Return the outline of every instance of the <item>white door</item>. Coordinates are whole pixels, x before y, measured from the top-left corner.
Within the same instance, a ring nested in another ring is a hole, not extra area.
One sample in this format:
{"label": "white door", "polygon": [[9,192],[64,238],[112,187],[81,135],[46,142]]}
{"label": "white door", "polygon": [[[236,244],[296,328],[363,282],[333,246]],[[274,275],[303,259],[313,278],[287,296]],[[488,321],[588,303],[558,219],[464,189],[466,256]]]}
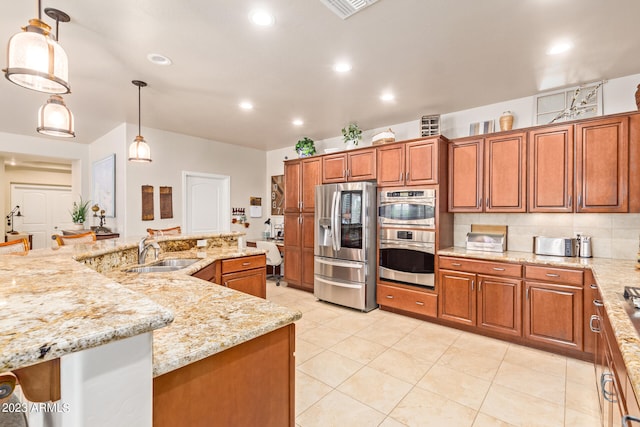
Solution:
{"label": "white door", "polygon": [[14,230],[33,235],[33,249],[46,248],[51,247],[51,235],[61,233],[61,230],[69,228],[72,224],[70,213],[73,203],[71,187],[42,186],[34,185],[11,184],[11,207],[20,206],[21,216],[14,216]]}
{"label": "white door", "polygon": [[223,175],[204,174],[191,172],[183,172],[183,188],[184,200],[183,211],[186,233],[217,232],[229,232],[231,219],[230,206],[230,177]]}

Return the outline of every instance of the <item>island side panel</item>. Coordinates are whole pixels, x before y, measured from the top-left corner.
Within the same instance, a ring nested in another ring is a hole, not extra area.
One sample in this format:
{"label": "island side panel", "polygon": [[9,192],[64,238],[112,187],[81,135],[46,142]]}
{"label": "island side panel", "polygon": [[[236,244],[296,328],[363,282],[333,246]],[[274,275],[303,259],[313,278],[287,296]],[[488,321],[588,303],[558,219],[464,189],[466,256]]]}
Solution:
{"label": "island side panel", "polygon": [[156,377],[153,384],[153,427],[185,425],[228,426],[259,426],[269,427],[294,426],[295,414],[295,324],[291,324],[181,368]]}

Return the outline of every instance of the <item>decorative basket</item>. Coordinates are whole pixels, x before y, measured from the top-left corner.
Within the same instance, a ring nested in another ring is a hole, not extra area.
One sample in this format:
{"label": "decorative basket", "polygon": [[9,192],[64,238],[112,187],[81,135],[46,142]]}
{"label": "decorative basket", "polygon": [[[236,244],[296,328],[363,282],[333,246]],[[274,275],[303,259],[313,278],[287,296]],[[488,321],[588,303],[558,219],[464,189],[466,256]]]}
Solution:
{"label": "decorative basket", "polygon": [[379,145],[388,143],[395,142],[395,134],[390,128],[386,131],[384,131],[377,134],[373,136],[372,141],[372,145]]}

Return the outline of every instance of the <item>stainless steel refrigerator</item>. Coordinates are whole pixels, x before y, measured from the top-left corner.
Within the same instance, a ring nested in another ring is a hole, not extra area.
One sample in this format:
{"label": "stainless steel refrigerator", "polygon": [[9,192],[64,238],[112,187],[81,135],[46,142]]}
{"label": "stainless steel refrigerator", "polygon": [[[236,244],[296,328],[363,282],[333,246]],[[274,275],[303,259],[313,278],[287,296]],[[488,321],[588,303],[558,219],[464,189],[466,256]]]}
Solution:
{"label": "stainless steel refrigerator", "polygon": [[316,187],[314,270],[314,295],[318,299],[368,312],[377,307],[375,290],[376,244],[376,185],[371,182],[355,182],[351,183],[321,185]]}

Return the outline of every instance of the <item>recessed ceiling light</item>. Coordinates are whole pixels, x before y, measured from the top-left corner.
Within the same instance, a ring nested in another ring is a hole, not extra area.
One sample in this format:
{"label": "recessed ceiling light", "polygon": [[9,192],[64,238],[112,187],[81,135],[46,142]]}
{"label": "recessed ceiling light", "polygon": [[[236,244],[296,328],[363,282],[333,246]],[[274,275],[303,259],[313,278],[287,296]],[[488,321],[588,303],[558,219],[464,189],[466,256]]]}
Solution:
{"label": "recessed ceiling light", "polygon": [[384,92],[380,97],[381,100],[387,102],[393,101],[395,99],[395,95],[389,92]]}
{"label": "recessed ceiling light", "polygon": [[351,71],[352,67],[351,64],[344,62],[341,62],[334,64],[333,68],[335,72],[341,73],[345,73]]}
{"label": "recessed ceiling light", "polygon": [[241,109],[246,110],[251,110],[254,108],[252,103],[248,101],[242,101],[239,105]]}
{"label": "recessed ceiling light", "polygon": [[250,12],[249,17],[250,21],[256,25],[261,26],[271,26],[275,23],[275,19],[273,15],[266,11],[261,9],[255,9]]}
{"label": "recessed ceiling light", "polygon": [[553,45],[547,50],[547,54],[550,55],[556,55],[562,53],[563,53],[569,50],[573,47],[572,43],[565,41],[564,42],[560,42]]}
{"label": "recessed ceiling light", "polygon": [[164,55],[156,53],[151,53],[147,55],[147,59],[151,62],[157,65],[165,65],[163,66],[171,65],[172,63],[171,59]]}
{"label": "recessed ceiling light", "polygon": [[294,119],[292,122],[293,125],[298,126],[302,126],[304,124],[303,120],[299,119]]}

